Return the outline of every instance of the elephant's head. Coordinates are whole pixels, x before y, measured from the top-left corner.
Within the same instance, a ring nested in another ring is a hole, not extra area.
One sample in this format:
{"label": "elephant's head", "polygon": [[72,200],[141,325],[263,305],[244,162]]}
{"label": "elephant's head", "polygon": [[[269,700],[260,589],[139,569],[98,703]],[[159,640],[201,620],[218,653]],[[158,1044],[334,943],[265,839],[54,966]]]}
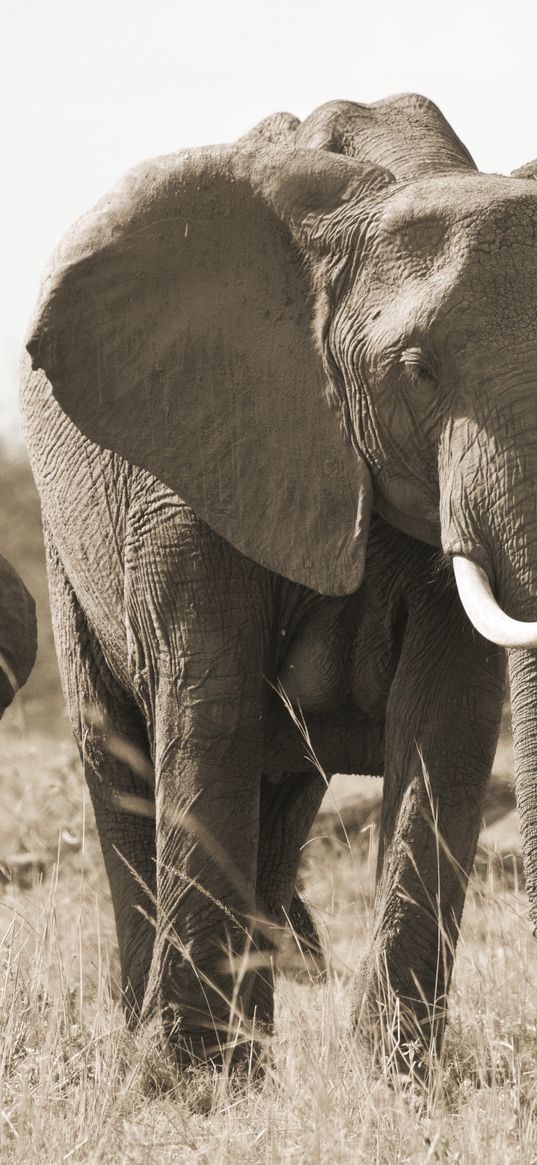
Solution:
{"label": "elephant's head", "polygon": [[[537,645],[537,626],[526,627],[503,617],[493,602],[490,585],[509,614],[519,621],[537,615],[537,563],[532,563],[532,547],[536,544],[537,442],[537,192],[529,181],[464,173],[432,176],[392,186],[379,201],[367,244],[367,258],[346,284],[333,313],[329,343],[349,399],[352,432],[370,472],[377,509],[390,523],[410,534],[436,544],[455,560],[459,589],[478,630],[504,646]],[[482,578],[483,596],[474,587]]]}
{"label": "elephant's head", "polygon": [[[535,393],[537,370],[537,190],[529,180],[482,175],[434,105],[413,96],[366,107],[334,102],[300,124],[288,116],[270,120],[236,146],[182,152],[142,165],[72,230],[55,258],[29,346],[34,366],[44,369],[61,404],[87,436],[153,472],[180,494],[217,531],[254,560],[326,594],[351,593],[361,582],[371,505],[394,525],[480,567],[510,614],[522,620],[537,609],[537,576],[530,549],[536,541],[537,443],[535,439]],[[494,611],[488,633],[499,642],[534,633],[496,627]]]}

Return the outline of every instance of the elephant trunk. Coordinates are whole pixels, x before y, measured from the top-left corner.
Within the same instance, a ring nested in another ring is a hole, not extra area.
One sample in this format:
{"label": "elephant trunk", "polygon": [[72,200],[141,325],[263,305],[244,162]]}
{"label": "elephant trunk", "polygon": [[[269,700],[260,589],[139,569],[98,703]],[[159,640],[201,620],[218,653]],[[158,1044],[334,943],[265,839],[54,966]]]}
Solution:
{"label": "elephant trunk", "polygon": [[462,603],[478,631],[508,651],[515,763],[516,792],[523,843],[524,865],[532,923],[537,934],[537,650],[537,624],[520,621],[537,619],[537,446],[534,423],[535,383],[526,392],[493,410],[490,398],[480,420],[467,417],[452,422],[441,452],[441,505],[443,550],[452,557]]}
{"label": "elephant trunk", "polygon": [[[481,634],[499,646],[508,648],[509,676],[511,699],[516,794],[523,845],[524,870],[532,925],[537,937],[537,649],[537,623],[524,621],[507,616],[494,599],[490,578],[494,578],[494,567],[485,569],[467,558],[453,556],[454,571],[461,600],[473,624]],[[527,566],[529,556],[520,554],[520,544],[515,537],[511,546],[510,563],[512,574],[508,575],[506,561],[501,562],[496,574],[503,582],[495,584],[504,605],[522,618],[537,614],[537,602],[533,593],[532,576]],[[524,569],[517,572],[517,566],[521,561]],[[537,496],[537,482],[533,496]]]}
{"label": "elephant trunk", "polygon": [[530,916],[535,934],[537,935],[537,652],[525,650],[509,651],[509,675],[511,698],[517,803],[522,837],[525,879],[530,905]]}
{"label": "elephant trunk", "polygon": [[442,549],[453,561],[454,572],[461,601],[476,630],[486,638],[503,648],[537,648],[537,518],[535,504],[537,493],[537,443],[531,419],[534,411],[535,385],[531,390],[494,408],[490,394],[481,402],[480,415],[464,415],[451,420],[443,433],[439,464]]}

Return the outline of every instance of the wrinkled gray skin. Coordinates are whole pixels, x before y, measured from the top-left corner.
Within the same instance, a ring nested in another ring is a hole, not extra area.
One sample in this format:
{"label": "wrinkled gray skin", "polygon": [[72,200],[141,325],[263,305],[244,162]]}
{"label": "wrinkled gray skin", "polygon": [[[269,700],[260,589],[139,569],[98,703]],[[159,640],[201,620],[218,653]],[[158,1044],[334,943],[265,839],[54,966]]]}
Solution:
{"label": "wrinkled gray skin", "polygon": [[0,718],[15,696],[19,688],[23,686],[29,676],[35,661],[37,646],[37,633],[34,601],[17,573],[8,561],[0,554]]}
{"label": "wrinkled gray skin", "polygon": [[[32,360],[22,395],[28,444],[43,507],[55,631],[65,692],[84,759],[114,901],[127,1007],[135,1014],[158,1009],[180,1060],[218,1057],[234,983],[227,957],[243,951],[245,930],[271,954],[271,932],[255,918],[280,920],[291,905],[300,852],[322,797],[325,783],[304,758],[304,744],[271,687],[279,678],[304,713],[315,751],[327,771],[385,772],[373,946],[359,977],[355,1020],[364,1025],[388,979],[402,1005],[402,1033],[440,1038],[462,906],[498,733],[504,683],[504,652],[481,639],[468,623],[454,587],[449,557],[460,552],[485,567],[504,608],[519,619],[534,616],[536,602],[537,380],[537,189],[532,179],[481,175],[437,109],[424,99],[408,95],[368,106],[331,102],[301,123],[286,114],[270,118],[234,147],[180,153],[141,168],[72,231],[56,257],[28,345]],[[511,660],[516,737],[524,771],[520,795],[530,894],[537,912],[535,656],[515,651]],[[272,1021],[272,983],[269,962],[245,973],[238,994],[244,1015]]]}

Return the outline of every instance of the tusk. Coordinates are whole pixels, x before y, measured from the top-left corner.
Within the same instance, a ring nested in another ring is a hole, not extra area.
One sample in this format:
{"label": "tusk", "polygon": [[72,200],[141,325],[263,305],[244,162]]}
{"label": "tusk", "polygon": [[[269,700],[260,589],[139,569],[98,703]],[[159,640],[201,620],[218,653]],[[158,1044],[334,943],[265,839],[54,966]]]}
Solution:
{"label": "tusk", "polygon": [[499,646],[506,648],[537,648],[537,622],[526,622],[515,620],[504,613],[494,597],[487,574],[483,568],[462,556],[453,556],[453,567],[459,595],[464,608],[475,629],[484,637]]}

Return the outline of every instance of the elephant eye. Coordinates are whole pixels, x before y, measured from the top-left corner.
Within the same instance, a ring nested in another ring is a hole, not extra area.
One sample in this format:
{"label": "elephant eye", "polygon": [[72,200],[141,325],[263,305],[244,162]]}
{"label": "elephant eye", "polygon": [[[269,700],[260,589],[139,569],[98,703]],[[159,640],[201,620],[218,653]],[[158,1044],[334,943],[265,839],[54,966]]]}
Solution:
{"label": "elephant eye", "polygon": [[437,384],[437,379],[425,355],[421,349],[415,348],[408,348],[401,352],[399,362],[405,369],[412,383],[418,386],[428,387],[433,388]]}

